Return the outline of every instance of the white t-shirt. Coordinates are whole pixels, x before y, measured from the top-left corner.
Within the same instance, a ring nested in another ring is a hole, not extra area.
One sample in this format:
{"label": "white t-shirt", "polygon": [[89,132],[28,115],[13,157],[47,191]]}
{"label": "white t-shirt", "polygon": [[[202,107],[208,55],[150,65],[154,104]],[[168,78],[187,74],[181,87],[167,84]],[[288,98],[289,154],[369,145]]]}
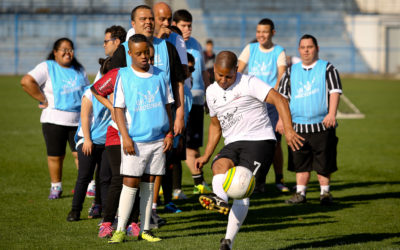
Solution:
{"label": "white t-shirt", "polygon": [[225,139],[225,145],[233,142],[246,140],[250,141],[269,140],[276,140],[275,136],[268,114],[266,106],[264,101],[271,89],[270,86],[254,76],[237,73],[237,78],[234,84],[225,90],[215,82],[208,87],[206,93],[207,102],[210,112],[210,117],[217,117],[221,125],[222,130],[222,134]]}
{"label": "white t-shirt", "polygon": [[[41,90],[44,94],[48,102],[48,107],[43,110],[40,119],[40,123],[49,123],[66,126],[79,126],[80,112],[73,112],[63,111],[55,109],[53,90],[52,86],[52,82],[48,71],[48,67],[46,62],[41,62],[34,69],[27,73],[33,77],[38,84]],[[87,78],[86,73],[83,74],[86,80],[86,85],[90,84]]]}

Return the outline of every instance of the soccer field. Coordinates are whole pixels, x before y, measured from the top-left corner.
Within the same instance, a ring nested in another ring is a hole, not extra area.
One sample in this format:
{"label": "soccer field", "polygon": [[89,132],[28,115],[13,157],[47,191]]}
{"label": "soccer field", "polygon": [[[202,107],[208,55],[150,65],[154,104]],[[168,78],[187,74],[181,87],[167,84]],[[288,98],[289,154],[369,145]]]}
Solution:
{"label": "soccer field", "polygon": [[[338,171],[332,178],[331,191],[335,200],[335,205],[322,208],[319,204],[319,189],[315,173],[313,174],[307,195],[308,203],[300,206],[288,206],[283,202],[290,195],[281,195],[274,189],[272,169],[268,176],[267,193],[252,196],[248,215],[235,241],[234,249],[400,249],[400,103],[398,99],[400,91],[400,80],[377,80],[344,78],[342,82],[345,95],[365,115],[364,119],[340,119],[337,134],[339,138],[338,155]],[[183,180],[184,192],[189,196],[188,200],[175,202],[184,211],[179,214],[163,214],[163,206],[159,207],[160,216],[167,219],[167,225],[154,232],[164,240],[157,243],[148,243],[134,239],[122,244],[108,245],[106,240],[97,238],[99,220],[85,219],[92,199],[86,199],[80,222],[66,222],[66,217],[71,207],[73,189],[77,174],[71,155],[67,153],[63,175],[63,184],[64,194],[62,199],[50,201],[47,199],[50,183],[47,167],[45,146],[39,121],[40,112],[35,101],[22,91],[19,82],[22,77],[0,76],[1,123],[0,132],[0,249],[186,249],[218,249],[220,239],[224,237],[227,217],[204,209],[200,206],[195,195],[191,194],[193,183],[189,172],[184,165]],[[285,171],[285,181],[291,188],[295,183],[295,174]],[[205,168],[206,181],[211,182],[211,172],[208,164]]]}

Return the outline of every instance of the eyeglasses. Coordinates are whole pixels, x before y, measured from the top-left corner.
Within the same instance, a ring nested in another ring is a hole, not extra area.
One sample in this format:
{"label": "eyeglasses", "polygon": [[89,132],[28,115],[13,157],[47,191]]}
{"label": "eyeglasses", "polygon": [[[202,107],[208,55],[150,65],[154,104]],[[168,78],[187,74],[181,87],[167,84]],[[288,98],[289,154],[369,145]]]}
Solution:
{"label": "eyeglasses", "polygon": [[72,49],[58,49],[58,51],[62,51],[64,53],[72,53],[75,51]]}
{"label": "eyeglasses", "polygon": [[102,41],[105,43],[103,44],[105,44],[109,43],[108,42],[116,40],[116,38],[112,38],[110,39]]}
{"label": "eyeglasses", "polygon": [[188,68],[191,73],[195,71],[195,70],[194,66],[189,66]]}

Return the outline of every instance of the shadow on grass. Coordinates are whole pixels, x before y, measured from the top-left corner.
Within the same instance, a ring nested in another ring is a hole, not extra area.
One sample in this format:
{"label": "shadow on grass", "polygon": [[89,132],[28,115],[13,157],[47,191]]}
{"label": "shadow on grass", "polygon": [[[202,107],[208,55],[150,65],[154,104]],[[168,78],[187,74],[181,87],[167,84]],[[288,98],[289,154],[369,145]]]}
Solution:
{"label": "shadow on grass", "polygon": [[[321,206],[319,203],[319,195],[308,198],[308,203],[294,206],[283,203],[287,198],[278,199],[283,194],[275,189],[271,193],[255,194],[251,197],[249,212],[241,231],[245,232],[270,231],[295,227],[300,228],[335,223],[339,222],[333,218],[335,217],[325,214],[334,211],[338,211],[367,203],[368,201],[400,197],[400,192],[388,192],[369,194],[361,194],[349,195],[342,197],[334,198],[334,204],[330,206]],[[228,216],[222,215],[214,211],[207,211],[202,208],[198,201],[198,196],[189,196],[190,199],[174,201],[183,211],[191,211],[197,214],[190,214],[185,213],[167,216],[169,225],[175,225],[179,227],[173,230],[178,234],[168,236],[168,238],[180,238],[183,232],[189,232],[193,230],[200,230],[204,232],[189,233],[184,236],[196,236],[214,234],[223,234],[225,233]],[[394,237],[398,237],[399,234],[357,234],[331,239],[295,245],[284,249],[319,247],[323,247],[369,241],[378,241],[387,238]],[[342,181],[334,181],[332,184],[334,190],[349,189],[356,187],[367,187],[373,185],[395,185],[400,184],[400,182],[375,182],[345,183]],[[311,188],[318,190],[320,186],[316,180],[315,182],[309,183]],[[267,185],[274,189],[274,184]],[[286,196],[290,197],[291,193]]]}
{"label": "shadow on grass", "polygon": [[339,246],[349,245],[353,244],[380,241],[387,239],[393,238],[400,237],[400,233],[378,233],[374,234],[368,233],[363,233],[359,234],[345,235],[329,239],[316,241],[312,242],[295,244],[291,246],[283,248],[280,248],[280,250],[298,249],[313,248],[321,248]]}

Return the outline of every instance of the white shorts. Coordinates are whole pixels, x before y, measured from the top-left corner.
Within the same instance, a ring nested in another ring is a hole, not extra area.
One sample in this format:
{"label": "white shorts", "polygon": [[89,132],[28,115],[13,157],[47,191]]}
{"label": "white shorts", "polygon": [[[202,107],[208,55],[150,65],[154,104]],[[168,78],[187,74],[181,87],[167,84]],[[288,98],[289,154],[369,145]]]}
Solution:
{"label": "white shorts", "polygon": [[144,174],[155,175],[165,175],[165,153],[163,153],[163,144],[164,140],[161,139],[156,141],[142,143],[138,142],[134,142],[135,155],[129,155],[125,154],[121,146],[121,163],[120,174],[124,176],[140,177]]}

